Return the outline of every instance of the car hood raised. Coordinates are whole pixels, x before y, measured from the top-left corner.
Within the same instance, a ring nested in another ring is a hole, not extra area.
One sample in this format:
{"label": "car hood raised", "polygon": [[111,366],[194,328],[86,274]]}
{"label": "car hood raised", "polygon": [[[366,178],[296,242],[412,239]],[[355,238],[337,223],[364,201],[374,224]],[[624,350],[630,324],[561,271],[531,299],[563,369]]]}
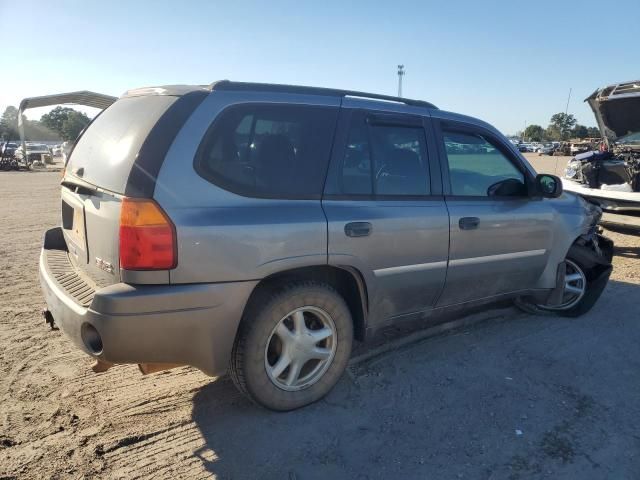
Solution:
{"label": "car hood raised", "polygon": [[590,106],[593,111],[601,133],[604,139],[610,144],[614,142],[621,137],[631,133],[640,131],[640,80],[638,81],[616,84],[598,89],[585,100]]}

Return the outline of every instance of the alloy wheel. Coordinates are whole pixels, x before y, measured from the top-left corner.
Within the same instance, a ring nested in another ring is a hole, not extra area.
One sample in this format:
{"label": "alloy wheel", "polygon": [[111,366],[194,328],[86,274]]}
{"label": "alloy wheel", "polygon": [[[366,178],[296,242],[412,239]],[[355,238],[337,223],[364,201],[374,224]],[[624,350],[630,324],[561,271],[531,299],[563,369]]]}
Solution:
{"label": "alloy wheel", "polygon": [[562,302],[560,305],[550,307],[548,306],[541,306],[539,307],[548,310],[567,310],[577,305],[585,295],[587,286],[587,280],[585,275],[581,268],[574,262],[566,258],[565,263],[565,281]]}
{"label": "alloy wheel", "polygon": [[312,306],[305,306],[293,310],[280,320],[272,331],[265,347],[264,362],[266,371],[270,380],[279,388],[286,391],[299,391],[316,383],[324,374],[331,364],[335,354],[338,339],[335,324],[330,315],[322,309]]}

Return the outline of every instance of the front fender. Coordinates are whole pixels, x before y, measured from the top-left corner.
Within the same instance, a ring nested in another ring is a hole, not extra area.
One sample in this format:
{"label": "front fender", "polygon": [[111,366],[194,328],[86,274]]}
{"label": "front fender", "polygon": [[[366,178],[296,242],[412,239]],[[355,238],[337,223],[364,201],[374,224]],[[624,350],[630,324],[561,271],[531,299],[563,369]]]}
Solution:
{"label": "front fender", "polygon": [[603,213],[599,207],[588,202],[579,196],[565,191],[560,198],[546,200],[554,214],[553,238],[550,248],[547,264],[536,285],[540,289],[552,289],[556,287],[558,266],[564,261],[573,245],[577,242],[589,242],[596,233],[597,223]]}

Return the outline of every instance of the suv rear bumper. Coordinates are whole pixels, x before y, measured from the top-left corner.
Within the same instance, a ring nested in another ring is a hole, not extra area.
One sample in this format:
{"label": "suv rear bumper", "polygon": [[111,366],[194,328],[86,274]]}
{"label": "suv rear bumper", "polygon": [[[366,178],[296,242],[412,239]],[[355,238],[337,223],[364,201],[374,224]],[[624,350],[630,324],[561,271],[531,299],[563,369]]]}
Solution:
{"label": "suv rear bumper", "polygon": [[[67,253],[60,227],[46,231],[39,267],[41,284],[47,306],[58,326],[78,347],[96,359],[112,363],[163,363],[191,365],[212,376],[223,374],[227,369],[237,329],[244,306],[257,281],[207,284],[137,285],[118,283],[102,288],[97,288],[79,272],[60,273],[60,269],[65,268],[64,259]],[[78,277],[70,287],[66,280],[70,274]],[[80,300],[73,291],[87,291]],[[95,331],[101,342],[95,343]]]}

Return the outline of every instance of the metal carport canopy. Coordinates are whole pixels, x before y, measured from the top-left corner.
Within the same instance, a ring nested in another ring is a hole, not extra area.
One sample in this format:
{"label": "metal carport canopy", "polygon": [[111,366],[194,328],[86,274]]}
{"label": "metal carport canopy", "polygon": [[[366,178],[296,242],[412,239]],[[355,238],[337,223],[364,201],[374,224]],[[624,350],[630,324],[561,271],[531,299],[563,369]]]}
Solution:
{"label": "metal carport canopy", "polygon": [[97,93],[88,91],[78,91],[74,92],[57,94],[26,98],[20,102],[19,110],[21,114],[25,109],[61,104],[75,104],[93,107],[101,109],[105,109],[116,101],[117,97]]}
{"label": "metal carport canopy", "polygon": [[24,136],[23,113],[26,109],[62,104],[74,104],[87,106],[101,109],[105,109],[116,101],[117,97],[97,93],[88,91],[78,91],[74,92],[26,98],[20,102],[18,116],[18,123],[21,142],[24,148]]}

